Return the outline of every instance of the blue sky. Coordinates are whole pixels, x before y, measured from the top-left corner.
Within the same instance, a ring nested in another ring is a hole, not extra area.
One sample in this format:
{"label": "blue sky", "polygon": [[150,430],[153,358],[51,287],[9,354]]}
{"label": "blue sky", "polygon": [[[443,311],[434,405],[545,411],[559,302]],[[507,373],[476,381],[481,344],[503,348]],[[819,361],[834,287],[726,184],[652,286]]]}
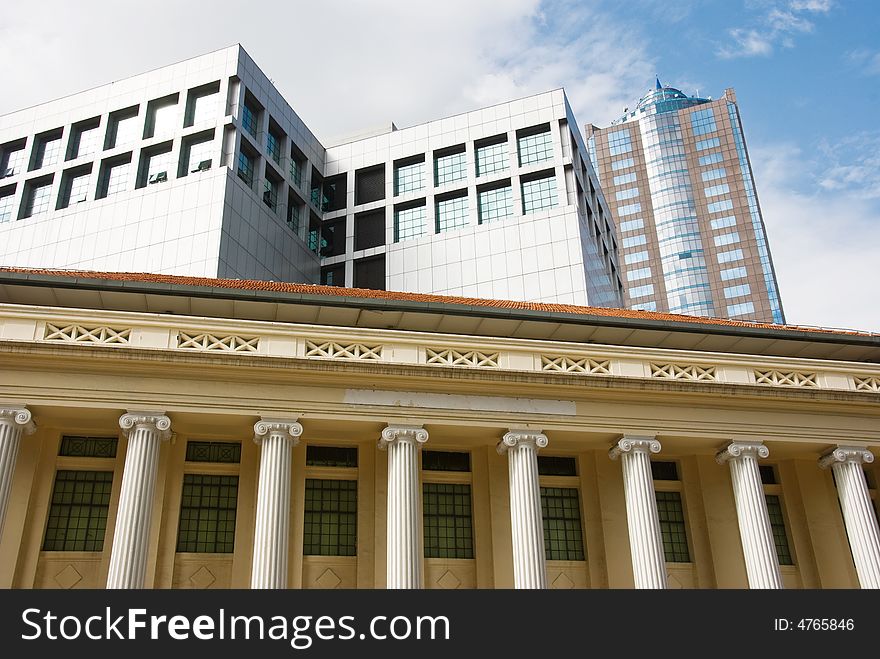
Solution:
{"label": "blue sky", "polygon": [[880,4],[871,0],[451,0],[439,3],[402,0],[264,1],[257,10],[236,0],[190,1],[154,0],[147,5],[106,0],[43,0],[39,13],[25,3],[0,4],[0,39],[6,53],[0,64],[4,85],[0,114],[134,74],[240,41],[317,135],[324,138],[393,122],[405,126],[556,87],[564,86],[579,122],[606,125],[652,85],[654,75],[690,94],[718,97],[727,86],[736,89],[787,318],[790,323],[880,331],[880,128],[876,119],[880,96]]}

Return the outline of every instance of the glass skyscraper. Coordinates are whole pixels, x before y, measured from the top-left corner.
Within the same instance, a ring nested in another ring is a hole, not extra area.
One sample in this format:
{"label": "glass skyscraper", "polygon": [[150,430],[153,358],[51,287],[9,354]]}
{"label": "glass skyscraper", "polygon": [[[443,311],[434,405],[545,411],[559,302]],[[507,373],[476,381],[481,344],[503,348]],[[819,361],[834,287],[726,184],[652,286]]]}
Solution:
{"label": "glass skyscraper", "polygon": [[603,129],[586,125],[589,152],[615,219],[628,307],[638,309],[784,324],[784,316],[755,187],[734,91],[728,88],[719,100],[689,96],[674,88],[662,86],[658,79],[654,88],[612,125]]}

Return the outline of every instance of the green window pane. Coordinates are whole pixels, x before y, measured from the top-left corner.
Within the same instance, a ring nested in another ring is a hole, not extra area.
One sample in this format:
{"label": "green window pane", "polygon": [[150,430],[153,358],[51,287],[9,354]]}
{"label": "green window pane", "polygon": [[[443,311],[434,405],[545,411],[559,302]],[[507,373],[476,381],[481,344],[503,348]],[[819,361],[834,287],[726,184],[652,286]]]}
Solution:
{"label": "green window pane", "polygon": [[353,556],[357,555],[357,480],[306,479],[304,514],[304,530],[303,555]]}
{"label": "green window pane", "polygon": [[794,563],[786,531],[785,522],[780,500],[777,495],[765,495],[767,508],[778,559],[780,565],[793,565]]}
{"label": "green window pane", "polygon": [[113,476],[113,471],[87,471],[59,470],[56,474],[43,544],[42,551],[102,551]]}
{"label": "green window pane", "polygon": [[109,438],[81,437],[82,436],[63,436],[61,442],[58,452],[60,456],[81,457],[116,458],[117,442],[117,438],[113,437]]}
{"label": "green window pane", "polygon": [[238,476],[205,475],[199,474],[184,474],[177,544],[177,552],[218,553],[232,553],[234,549],[234,541],[238,486]]}
{"label": "green window pane", "polygon": [[675,481],[679,480],[678,471],[676,462],[668,461],[651,461],[651,466],[652,476],[654,480],[662,480]]}
{"label": "green window pane", "polygon": [[422,469],[429,471],[439,471],[470,472],[470,453],[464,452],[438,451],[422,450]]}
{"label": "green window pane", "polygon": [[655,495],[657,506],[665,557],[666,562],[690,562],[681,494],[677,492],[667,492],[657,491]]}
{"label": "green window pane", "polygon": [[585,560],[582,527],[579,506],[578,490],[573,488],[541,487],[541,498],[545,552],[547,560],[564,560],[581,561]]}
{"label": "green window pane", "polygon": [[356,447],[340,447],[318,446],[311,445],[307,447],[306,456],[306,464],[310,466],[343,467],[357,467],[357,462],[358,452]]}
{"label": "green window pane", "polygon": [[556,476],[576,476],[577,474],[575,458],[558,456],[538,456],[538,471],[539,475]]}
{"label": "green window pane", "polygon": [[186,448],[186,461],[199,462],[232,463],[236,464],[240,463],[241,453],[241,446],[240,442],[220,442],[188,441]]}
{"label": "green window pane", "polygon": [[469,484],[423,483],[424,550],[427,558],[474,558],[473,545],[471,489]]}

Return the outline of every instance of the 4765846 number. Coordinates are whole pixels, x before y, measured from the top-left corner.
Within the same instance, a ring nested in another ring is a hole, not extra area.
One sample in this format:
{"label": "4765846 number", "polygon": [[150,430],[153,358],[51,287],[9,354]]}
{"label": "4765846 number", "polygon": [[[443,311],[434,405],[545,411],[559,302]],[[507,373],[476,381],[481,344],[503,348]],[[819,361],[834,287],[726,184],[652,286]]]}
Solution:
{"label": "4765846 number", "polygon": [[793,630],[804,631],[840,631],[838,630],[850,631],[854,630],[854,619],[850,618],[803,618],[795,620],[783,618],[776,618],[774,621],[774,631],[789,631]]}

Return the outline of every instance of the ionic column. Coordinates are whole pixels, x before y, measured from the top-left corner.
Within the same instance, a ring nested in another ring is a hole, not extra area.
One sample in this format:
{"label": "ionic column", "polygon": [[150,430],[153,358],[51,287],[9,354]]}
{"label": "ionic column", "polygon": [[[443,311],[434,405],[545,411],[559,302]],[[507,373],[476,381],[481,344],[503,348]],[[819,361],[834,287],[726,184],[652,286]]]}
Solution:
{"label": "ionic column", "polygon": [[428,432],[419,426],[389,425],[382,432],[378,447],[388,452],[387,521],[387,589],[416,589],[422,587],[422,578],[423,553],[420,542],[420,519],[421,515],[418,458],[419,449],[428,439]]}
{"label": "ionic column", "polygon": [[518,589],[547,589],[547,582],[542,513],[537,458],[538,449],[548,446],[548,438],[538,430],[512,430],[503,436],[497,447],[498,453],[508,455],[511,523],[513,551],[514,587]]}
{"label": "ionic column", "polygon": [[292,450],[297,444],[304,428],[295,420],[262,419],[254,425],[254,441],[261,446],[261,454],[258,486],[251,582],[251,589],[282,589],[288,586],[288,559]]}
{"label": "ionic column", "polygon": [[841,508],[844,519],[855,566],[861,588],[866,589],[880,589],[880,532],[868,492],[862,464],[873,462],[874,456],[869,450],[859,447],[840,446],[820,458],[819,463],[822,468],[831,467],[834,475]]}
{"label": "ionic column", "polygon": [[729,463],[741,540],[749,585],[753,589],[779,589],[783,587],[776,549],[758,465],[758,458],[767,458],[770,450],[760,442],[733,441],[715,456],[719,464]]}
{"label": "ionic column", "polygon": [[660,442],[651,437],[635,437],[625,436],[608,452],[612,460],[621,457],[627,514],[627,520],[633,566],[634,584],[637,589],[663,589],[667,587],[667,575],[649,454],[659,452],[661,448]]}
{"label": "ionic column", "polygon": [[2,534],[20,442],[22,434],[33,434],[36,429],[32,419],[32,413],[23,406],[5,405],[0,404],[0,539]]}
{"label": "ionic column", "polygon": [[112,547],[107,585],[107,589],[143,588],[144,584],[155,486],[158,469],[159,450],[161,442],[170,438],[171,420],[162,413],[148,412],[129,412],[120,417],[119,424],[128,442]]}

